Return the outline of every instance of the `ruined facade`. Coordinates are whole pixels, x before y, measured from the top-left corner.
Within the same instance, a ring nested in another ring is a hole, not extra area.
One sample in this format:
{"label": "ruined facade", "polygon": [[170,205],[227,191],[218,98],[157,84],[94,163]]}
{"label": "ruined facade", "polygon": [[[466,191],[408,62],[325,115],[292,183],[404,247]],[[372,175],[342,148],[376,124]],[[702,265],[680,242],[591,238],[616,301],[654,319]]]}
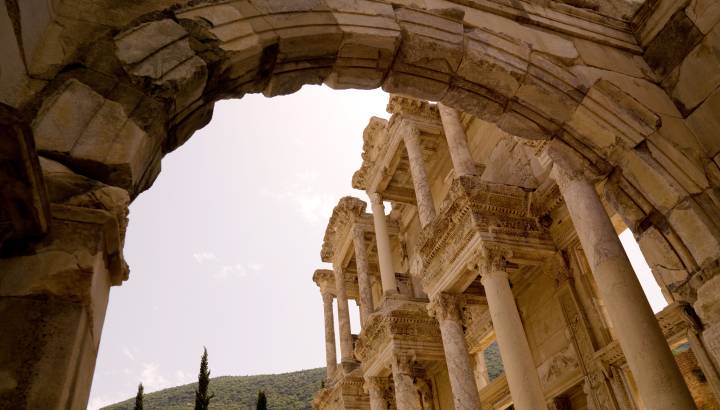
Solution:
{"label": "ruined facade", "polygon": [[[617,236],[628,227],[628,218],[619,213],[610,179],[595,187],[589,163],[559,141],[529,141],[516,137],[481,119],[444,106],[395,95],[389,101],[390,121],[372,117],[364,133],[363,163],[351,181],[355,188],[367,191],[372,207],[354,196],[340,199],[326,229],[320,258],[334,269],[316,271],[313,277],[323,295],[326,330],[327,382],[313,402],[318,409],[502,409],[511,405],[520,409],[591,409],[718,408],[719,378],[712,351],[702,340],[702,326],[692,306],[653,264],[654,273],[670,305],[654,316]],[[486,350],[495,342],[499,348],[503,371],[491,377]],[[359,305],[361,328],[358,336],[350,334],[348,300],[353,298]],[[341,361],[337,366],[332,299],[337,303]],[[386,216],[384,202],[393,204]]]}
{"label": "ruined facade", "polygon": [[[366,131],[363,165],[352,183],[370,194],[372,215],[358,201],[344,200],[332,218],[321,256],[335,268],[315,275],[326,300],[338,302],[340,365],[329,359],[330,378],[318,401],[347,407],[460,408],[513,405],[517,408],[619,408],[684,409],[717,396],[720,355],[720,97],[720,4],[715,0],[213,0],[118,1],[114,0],[6,0],[0,4],[0,225],[0,404],[7,408],[85,408],[110,287],[129,279],[122,252],[128,204],[158,177],[161,157],[181,145],[211,118],[214,101],[260,92],[269,97],[294,92],[306,83],[341,88],[381,88],[398,96],[390,102],[391,122],[373,120]],[[631,229],[671,306],[656,318],[651,312],[616,236],[623,227]],[[505,376],[487,380],[480,355],[495,340],[501,352]],[[364,327],[355,341],[346,322],[348,297],[360,301]],[[390,215],[382,213],[383,201],[393,203]],[[328,358],[336,343],[327,342]]]}

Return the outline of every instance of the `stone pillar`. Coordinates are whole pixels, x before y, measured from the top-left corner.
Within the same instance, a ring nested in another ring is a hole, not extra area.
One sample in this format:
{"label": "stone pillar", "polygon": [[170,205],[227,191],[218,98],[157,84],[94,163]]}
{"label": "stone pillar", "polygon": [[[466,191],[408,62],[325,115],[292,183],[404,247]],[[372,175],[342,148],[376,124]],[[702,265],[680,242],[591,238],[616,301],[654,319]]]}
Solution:
{"label": "stone pillar", "polygon": [[478,352],[474,355],[475,363],[475,370],[474,368],[476,383],[479,390],[486,386],[490,383],[486,360],[485,359],[484,351],[482,350]]}
{"label": "stone pillar", "polygon": [[392,366],[392,371],[395,393],[396,406],[397,410],[415,410],[422,409],[422,405],[419,393],[414,383],[413,366],[413,362],[412,358],[405,355],[394,355]]}
{"label": "stone pillar", "polygon": [[358,226],[353,226],[353,239],[359,290],[360,308],[363,324],[370,314],[374,313],[374,306],[373,302],[372,291],[369,274],[369,267],[366,242],[364,229]]}
{"label": "stone pillar", "polygon": [[462,318],[458,301],[458,296],[444,293],[434,297],[428,308],[429,313],[438,320],[441,333],[450,382],[451,389],[453,393],[455,409],[461,410],[480,409],[481,405],[469,354],[465,341],[462,323]]}
{"label": "stone pillar", "polygon": [[477,167],[470,153],[464,128],[457,110],[438,103],[438,107],[451,158],[456,176],[471,176],[477,174]]}
{"label": "stone pillar", "polygon": [[371,193],[369,196],[371,200],[371,206],[373,214],[376,241],[383,293],[386,295],[393,294],[397,294],[397,283],[392,258],[392,254],[382,198],[379,193]]}
{"label": "stone pillar", "polygon": [[515,408],[519,410],[528,410],[545,409],[545,400],[534,361],[509,283],[503,257],[495,255],[489,255],[480,281],[484,286],[489,309],[511,395]]}
{"label": "stone pillar", "polygon": [[339,331],[341,358],[341,363],[347,363],[354,362],[352,335],[351,335],[349,311],[344,278],[344,273],[340,267],[334,267],[335,282],[336,288],[336,296],[338,315]]}
{"label": "stone pillar", "polygon": [[369,394],[370,404],[370,410],[387,410],[388,408],[384,395],[385,391],[387,387],[387,383],[385,379],[380,377],[367,377],[365,380],[365,388]]}
{"label": "stone pillar", "polygon": [[421,226],[423,227],[430,223],[435,218],[436,214],[427,173],[425,168],[419,130],[413,127],[407,127],[403,135],[405,145],[408,155],[411,174],[415,191],[418,212]]}
{"label": "stone pillar", "polygon": [[334,377],[337,367],[336,344],[335,339],[333,311],[333,295],[328,292],[322,292],[324,312],[325,347],[326,353],[326,362],[327,380],[329,381]]}
{"label": "stone pillar", "polygon": [[[26,242],[22,255],[12,256],[4,255],[0,260],[0,368],[0,407],[10,409],[86,409],[111,286],[119,284],[126,278],[127,268],[122,258],[122,227],[118,222],[125,217],[103,210],[53,204],[50,231],[45,238]],[[117,188],[108,188],[102,193],[98,192],[98,201],[120,199],[127,206],[129,199],[126,192]]]}
{"label": "stone pillar", "polygon": [[694,409],[695,405],[665,338],[610,220],[592,184],[583,173],[585,166],[567,147],[552,145],[546,151],[554,163],[551,175],[558,185],[588,261],[617,338],[637,385],[639,393],[646,407],[653,410]]}

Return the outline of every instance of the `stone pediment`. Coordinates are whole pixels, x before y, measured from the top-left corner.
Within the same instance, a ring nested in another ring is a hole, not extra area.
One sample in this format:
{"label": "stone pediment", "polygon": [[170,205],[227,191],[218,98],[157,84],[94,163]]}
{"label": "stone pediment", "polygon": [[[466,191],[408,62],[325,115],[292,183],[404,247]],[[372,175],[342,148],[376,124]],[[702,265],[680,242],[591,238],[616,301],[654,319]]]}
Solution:
{"label": "stone pediment", "polygon": [[367,206],[366,202],[354,197],[347,196],[340,199],[339,203],[335,207],[326,229],[321,252],[321,261],[332,263],[338,246],[352,227],[353,222],[364,215]]}

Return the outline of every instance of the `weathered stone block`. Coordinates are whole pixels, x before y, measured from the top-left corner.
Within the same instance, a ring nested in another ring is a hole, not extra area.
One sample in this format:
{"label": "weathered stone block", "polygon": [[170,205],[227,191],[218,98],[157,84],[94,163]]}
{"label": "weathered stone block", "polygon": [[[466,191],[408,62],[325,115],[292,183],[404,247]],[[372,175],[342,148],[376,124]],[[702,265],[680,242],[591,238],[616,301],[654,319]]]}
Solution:
{"label": "weathered stone block", "polygon": [[647,149],[640,148],[624,151],[618,165],[622,167],[623,173],[627,180],[638,190],[643,193],[646,199],[658,210],[664,214],[671,209],[684,198],[687,196],[687,192],[678,184],[658,162],[654,160]]}
{"label": "weathered stone block", "polygon": [[398,22],[403,32],[403,39],[391,71],[388,76],[382,88],[388,92],[410,95],[420,98],[438,101],[442,99],[449,87],[451,77],[456,71],[463,57],[464,43],[462,22],[452,18],[440,15],[423,10],[406,8],[395,9]]}
{"label": "weathered stone block", "polygon": [[669,74],[673,69],[679,65],[688,54],[702,39],[702,34],[687,16],[683,10],[678,10],[658,34],[648,45],[645,52],[644,57],[649,66],[662,78]]}
{"label": "weathered stone block", "polygon": [[134,190],[144,171],[159,155],[159,141],[150,137],[129,118],[120,104],[106,99],[87,86],[71,78],[53,96],[45,100],[33,124],[33,128],[38,150],[77,167],[89,176],[109,184],[118,186],[130,191]]}
{"label": "weathered stone block", "polygon": [[673,209],[668,216],[668,220],[675,231],[680,237],[700,266],[711,262],[720,257],[720,231],[714,224],[707,215],[692,198],[687,198]]}
{"label": "weathered stone block", "polygon": [[713,94],[686,119],[686,124],[696,137],[702,147],[706,156],[711,157],[720,153],[720,90],[718,90]]}
{"label": "weathered stone block", "polygon": [[353,88],[368,89],[376,88],[380,86],[392,62],[400,42],[400,28],[395,21],[395,13],[390,5],[367,1],[327,0],[335,18],[343,34],[343,38],[339,47],[337,59],[333,71],[326,80],[326,84],[335,89]]}
{"label": "weathered stone block", "polygon": [[140,79],[147,79],[156,86],[175,102],[175,112],[180,110],[200,97],[204,89],[207,78],[207,68],[205,63],[190,46],[190,42],[187,31],[180,25],[169,19],[145,23],[119,34],[115,37],[116,49],[116,55],[130,75]]}
{"label": "weathered stone block", "polygon": [[[697,291],[697,300],[693,306],[696,312],[704,323],[718,323],[720,320],[720,276],[715,276],[704,283]],[[718,349],[717,353],[720,353],[720,349]],[[716,347],[720,348],[720,344]]]}
{"label": "weathered stone block", "polygon": [[716,26],[702,41],[698,46],[693,49],[663,84],[670,92],[672,97],[682,108],[684,112],[689,113],[709,96],[720,84],[720,26]]}
{"label": "weathered stone block", "polygon": [[638,243],[644,257],[657,279],[663,284],[670,287],[677,286],[685,282],[690,276],[679,257],[661,232],[654,227],[650,227],[643,232],[638,239]]}
{"label": "weathered stone block", "polygon": [[566,128],[577,138],[602,153],[609,153],[619,141],[627,146],[634,146],[642,141],[648,135],[656,131],[660,121],[657,115],[612,83],[605,80],[598,80],[591,88],[583,99],[580,105],[566,124]]}
{"label": "weathered stone block", "polygon": [[693,22],[701,32],[707,34],[720,20],[720,3],[715,0],[692,0],[685,10],[687,15]]}

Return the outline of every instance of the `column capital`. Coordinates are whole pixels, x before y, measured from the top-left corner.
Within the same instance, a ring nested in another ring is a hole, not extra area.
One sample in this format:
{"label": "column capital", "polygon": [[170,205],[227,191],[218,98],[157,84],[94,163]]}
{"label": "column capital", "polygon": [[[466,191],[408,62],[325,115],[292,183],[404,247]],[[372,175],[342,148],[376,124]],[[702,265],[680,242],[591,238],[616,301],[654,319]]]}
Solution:
{"label": "column capital", "polygon": [[483,251],[483,261],[479,264],[480,268],[480,274],[484,277],[491,274],[503,273],[507,274],[507,266],[508,260],[511,256],[513,252],[509,249],[497,248],[485,248]]}
{"label": "column capital", "polygon": [[328,290],[321,290],[321,294],[324,303],[332,303],[332,302],[334,299],[335,295],[331,292]]}
{"label": "column capital", "polygon": [[462,307],[463,299],[462,295],[445,293],[441,293],[432,298],[431,302],[428,304],[427,309],[430,315],[434,317],[439,321],[449,320],[461,323],[462,321]]}
{"label": "column capital", "polygon": [[570,146],[558,139],[552,139],[545,147],[540,157],[541,161],[547,165],[552,167],[550,176],[559,186],[565,184],[569,181],[580,180],[591,182],[597,180],[600,176],[601,172],[586,158],[580,153]]}
{"label": "column capital", "polygon": [[383,198],[381,194],[377,192],[368,192],[367,194],[368,196],[371,201],[371,205],[383,205]]}

